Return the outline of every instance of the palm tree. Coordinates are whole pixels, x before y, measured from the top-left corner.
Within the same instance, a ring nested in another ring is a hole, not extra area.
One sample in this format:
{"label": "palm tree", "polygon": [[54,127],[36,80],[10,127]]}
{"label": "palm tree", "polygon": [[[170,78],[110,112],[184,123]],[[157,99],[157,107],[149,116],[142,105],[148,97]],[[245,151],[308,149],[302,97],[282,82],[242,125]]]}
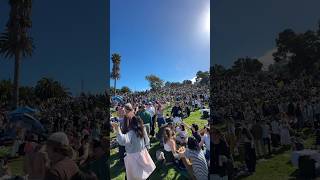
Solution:
{"label": "palm tree", "polygon": [[33,40],[30,36],[29,29],[31,28],[32,24],[31,18],[32,0],[9,0],[9,4],[11,8],[8,23],[7,23],[5,32],[1,34],[0,39],[0,53],[6,58],[10,58],[15,57],[14,74],[14,78],[13,101],[13,106],[16,107],[19,105],[19,82],[21,58],[24,57],[32,56],[33,51],[34,47],[33,44]]}
{"label": "palm tree", "polygon": [[120,80],[120,68],[121,56],[119,54],[115,53],[113,54],[112,55],[112,59],[111,57],[113,64],[112,72],[111,74],[111,78],[114,79],[114,93],[116,96],[116,82],[119,78]]}

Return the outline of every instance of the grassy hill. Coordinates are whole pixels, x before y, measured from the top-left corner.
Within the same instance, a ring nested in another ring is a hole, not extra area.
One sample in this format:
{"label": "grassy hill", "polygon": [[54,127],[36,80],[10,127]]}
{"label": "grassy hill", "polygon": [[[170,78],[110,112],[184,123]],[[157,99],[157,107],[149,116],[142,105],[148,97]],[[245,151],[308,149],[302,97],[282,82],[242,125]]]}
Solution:
{"label": "grassy hill", "polygon": [[[150,179],[159,180],[180,180],[187,179],[187,172],[179,170],[172,165],[170,166],[160,166],[160,165],[156,163],[156,159],[155,157],[156,151],[161,149],[162,148],[159,143],[154,141],[150,150],[150,154],[157,166],[156,170],[153,173],[150,178]],[[111,178],[115,180],[123,180],[125,176],[125,172],[124,165],[120,165],[119,162],[119,157],[117,153],[117,149],[112,149],[110,154],[111,158]],[[184,119],[184,122],[190,126],[194,123],[199,125],[199,129],[203,127],[207,124],[207,120],[200,120],[201,114],[200,110],[195,112],[192,112],[190,116],[188,118]],[[171,109],[167,108],[166,110],[167,112]],[[189,130],[188,131],[190,136],[191,131]]]}

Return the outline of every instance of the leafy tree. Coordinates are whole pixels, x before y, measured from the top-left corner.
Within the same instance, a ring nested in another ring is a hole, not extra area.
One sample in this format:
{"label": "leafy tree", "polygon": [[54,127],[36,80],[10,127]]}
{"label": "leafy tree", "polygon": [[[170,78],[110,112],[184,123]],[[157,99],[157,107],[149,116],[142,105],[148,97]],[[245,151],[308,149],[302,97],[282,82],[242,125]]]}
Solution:
{"label": "leafy tree", "polygon": [[158,77],[154,75],[149,75],[144,78],[149,82],[149,83],[152,90],[157,90],[161,88],[162,86],[163,88],[163,83],[165,82]]}
{"label": "leafy tree", "polygon": [[203,85],[204,84],[208,84],[210,79],[210,73],[207,71],[201,72],[203,71],[198,71],[196,75],[196,80],[199,84]]}
{"label": "leafy tree", "polygon": [[50,98],[64,98],[69,96],[70,94],[67,90],[67,89],[62,86],[59,82],[49,78],[42,78],[42,79],[38,81],[36,86],[35,88],[35,92],[36,96],[40,98],[42,100],[46,100]]}
{"label": "leafy tree", "polygon": [[115,53],[113,54],[112,55],[112,59],[111,57],[113,64],[112,72],[111,74],[111,78],[114,79],[114,93],[116,96],[116,81],[120,79],[120,68],[121,56],[119,54]]}
{"label": "leafy tree", "polygon": [[221,65],[215,64],[216,65],[212,66],[213,70],[212,68],[212,74],[216,75],[214,76],[219,76],[224,75],[225,72],[226,74],[226,68],[225,67]]}
{"label": "leafy tree", "polygon": [[277,47],[277,51],[273,55],[276,62],[287,62],[289,73],[293,76],[297,76],[302,73],[313,74],[318,72],[317,64],[319,63],[320,57],[320,40],[319,31],[317,32],[309,30],[304,33],[295,33],[292,29],[287,29],[280,33],[279,34],[276,40]]}
{"label": "leafy tree", "polygon": [[131,93],[132,92],[130,88],[126,86],[123,86],[120,91],[123,93]]}
{"label": "leafy tree", "polygon": [[185,80],[184,79],[183,84],[192,84],[192,81],[190,80]]}
{"label": "leafy tree", "polygon": [[240,72],[251,73],[255,73],[260,72],[263,66],[263,64],[257,59],[255,59],[247,57],[245,58],[239,58],[236,62],[235,60],[233,67],[232,65],[232,70],[237,74],[242,73]]}
{"label": "leafy tree", "polygon": [[28,102],[30,102],[37,98],[35,94],[35,89],[33,87],[23,86],[21,88],[20,86],[19,92],[20,90],[19,96],[20,94],[20,100],[25,101],[28,105]]}
{"label": "leafy tree", "polygon": [[12,93],[13,85],[10,80],[3,80],[1,81],[0,82],[0,101],[5,102],[9,102],[12,98]]}
{"label": "leafy tree", "polygon": [[15,61],[14,70],[14,77],[13,100],[13,106],[16,107],[19,105],[19,92],[20,70],[21,58],[29,56],[32,56],[33,50],[34,49],[33,40],[30,36],[29,30],[32,25],[31,15],[32,5],[32,0],[9,0],[9,4],[11,8],[8,21],[5,32],[1,34],[0,39],[0,53],[6,58],[10,58],[14,57]]}

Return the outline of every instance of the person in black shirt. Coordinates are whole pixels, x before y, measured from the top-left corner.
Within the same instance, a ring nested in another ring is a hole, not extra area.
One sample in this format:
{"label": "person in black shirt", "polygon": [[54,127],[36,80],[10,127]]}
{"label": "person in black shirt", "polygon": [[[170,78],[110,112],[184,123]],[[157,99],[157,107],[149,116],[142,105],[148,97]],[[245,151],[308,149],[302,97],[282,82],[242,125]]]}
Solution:
{"label": "person in black shirt", "polygon": [[171,111],[171,115],[173,118],[178,117],[180,117],[182,110],[178,103],[176,102],[175,106],[173,107]]}
{"label": "person in black shirt", "polygon": [[197,124],[192,124],[191,130],[192,132],[193,137],[198,141],[199,144],[201,141],[201,137],[199,132],[199,128]]}
{"label": "person in black shirt", "polygon": [[[230,152],[229,148],[222,135],[220,131],[216,129],[212,129],[211,137],[212,141],[210,142],[212,151],[209,153],[211,153],[210,166],[210,175],[214,178],[209,178],[213,180],[216,176],[217,180],[220,176],[220,178],[228,176],[228,167],[230,164]],[[230,176],[229,179],[231,178]]]}

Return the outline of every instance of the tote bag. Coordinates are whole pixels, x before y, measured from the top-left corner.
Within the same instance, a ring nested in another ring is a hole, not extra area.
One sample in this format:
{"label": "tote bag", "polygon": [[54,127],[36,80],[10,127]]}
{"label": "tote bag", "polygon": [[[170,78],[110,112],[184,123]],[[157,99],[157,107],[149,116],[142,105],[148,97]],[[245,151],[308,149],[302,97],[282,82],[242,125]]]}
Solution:
{"label": "tote bag", "polygon": [[143,150],[137,153],[131,153],[127,154],[125,158],[124,158],[126,169],[127,180],[144,180],[148,178],[156,168],[156,167],[149,153],[146,149]]}

